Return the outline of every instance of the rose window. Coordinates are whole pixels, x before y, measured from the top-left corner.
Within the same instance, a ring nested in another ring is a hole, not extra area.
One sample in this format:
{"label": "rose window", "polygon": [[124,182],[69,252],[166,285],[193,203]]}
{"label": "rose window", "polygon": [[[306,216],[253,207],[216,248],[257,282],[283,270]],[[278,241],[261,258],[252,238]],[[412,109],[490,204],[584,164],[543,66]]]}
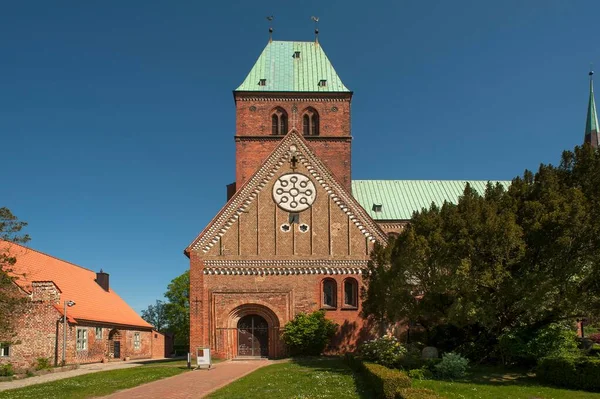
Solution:
{"label": "rose window", "polygon": [[287,211],[292,212],[299,212],[305,210],[311,206],[316,197],[316,190],[314,184],[307,176],[297,173],[290,173],[282,176],[276,181],[273,187],[273,197],[278,206]]}

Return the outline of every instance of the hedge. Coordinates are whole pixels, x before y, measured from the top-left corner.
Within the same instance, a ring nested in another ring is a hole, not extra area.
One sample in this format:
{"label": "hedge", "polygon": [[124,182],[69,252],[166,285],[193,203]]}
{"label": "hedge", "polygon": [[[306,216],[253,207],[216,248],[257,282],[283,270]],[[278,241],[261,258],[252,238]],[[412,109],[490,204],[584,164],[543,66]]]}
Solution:
{"label": "hedge", "polygon": [[397,369],[390,369],[384,366],[377,364],[364,362],[363,367],[366,378],[377,396],[386,399],[395,399],[397,391],[401,388],[407,388],[411,387],[411,381],[407,374]]}
{"label": "hedge", "polygon": [[435,392],[429,389],[407,388],[402,388],[396,392],[396,396],[395,399],[441,399],[441,397]]}
{"label": "hedge", "polygon": [[542,381],[550,384],[569,388],[593,391],[600,391],[600,358],[586,357],[548,357],[539,360],[537,368],[537,377]]}

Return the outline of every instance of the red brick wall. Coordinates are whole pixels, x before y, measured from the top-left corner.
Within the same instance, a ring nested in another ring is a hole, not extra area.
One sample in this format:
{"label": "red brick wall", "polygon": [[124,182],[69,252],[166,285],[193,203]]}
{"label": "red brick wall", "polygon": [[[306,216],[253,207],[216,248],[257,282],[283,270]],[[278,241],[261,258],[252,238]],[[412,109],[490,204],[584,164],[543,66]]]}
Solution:
{"label": "red brick wall", "polygon": [[163,358],[167,356],[165,349],[165,335],[156,331],[152,331],[152,358]]}
{"label": "red brick wall", "polygon": [[319,113],[320,136],[316,137],[307,137],[313,150],[328,167],[340,183],[350,190],[351,182],[351,125],[350,110],[351,94],[341,94],[325,95],[319,92],[318,97],[312,97],[313,93],[295,94],[246,94],[236,93],[236,174],[237,190],[259,168],[278,143],[280,138],[271,134],[271,113],[277,107],[283,108],[288,113],[288,129],[296,128],[301,133],[303,128],[302,119],[304,111],[310,106]]}

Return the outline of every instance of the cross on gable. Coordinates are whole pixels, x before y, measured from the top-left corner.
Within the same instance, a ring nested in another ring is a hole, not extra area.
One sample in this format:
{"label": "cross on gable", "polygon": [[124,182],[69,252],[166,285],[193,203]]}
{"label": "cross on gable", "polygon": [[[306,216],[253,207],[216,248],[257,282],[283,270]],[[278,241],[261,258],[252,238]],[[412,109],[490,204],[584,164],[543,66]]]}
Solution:
{"label": "cross on gable", "polygon": [[298,160],[296,156],[295,155],[291,155],[293,156],[290,159],[290,163],[292,170],[295,170],[297,167]]}

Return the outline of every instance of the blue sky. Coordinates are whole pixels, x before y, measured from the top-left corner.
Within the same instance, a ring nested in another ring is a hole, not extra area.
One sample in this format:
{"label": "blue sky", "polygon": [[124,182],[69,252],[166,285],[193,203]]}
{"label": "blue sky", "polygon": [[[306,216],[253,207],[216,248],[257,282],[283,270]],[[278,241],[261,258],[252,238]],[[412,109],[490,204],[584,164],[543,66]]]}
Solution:
{"label": "blue sky", "polygon": [[600,1],[468,1],[376,2],[331,0],[294,2],[218,2],[116,1],[94,2],[32,1],[6,2],[0,6],[0,131],[5,178],[0,186],[0,206],[6,206],[29,225],[31,247],[97,271],[102,268],[111,274],[111,286],[138,311],[161,298],[169,281],[189,268],[183,251],[225,202],[225,185],[234,180],[234,108],[232,91],[241,83],[268,40],[266,15],[275,15],[275,40],[314,40],[312,14],[320,17],[320,41],[345,85],[353,91],[353,179],[509,179],[542,163],[558,161],[561,151],[582,143],[588,94],[588,73],[590,61],[600,65]]}

